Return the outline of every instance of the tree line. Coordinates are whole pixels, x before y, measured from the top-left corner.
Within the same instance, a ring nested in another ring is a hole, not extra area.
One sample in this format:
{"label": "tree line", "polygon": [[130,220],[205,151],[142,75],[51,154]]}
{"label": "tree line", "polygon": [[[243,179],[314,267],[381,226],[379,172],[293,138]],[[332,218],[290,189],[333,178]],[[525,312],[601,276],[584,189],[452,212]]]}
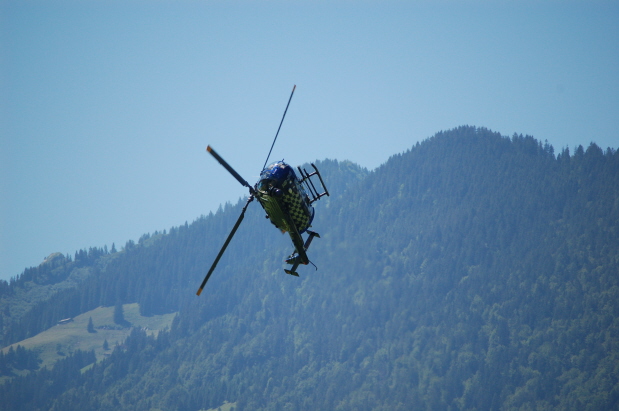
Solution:
{"label": "tree line", "polygon": [[[155,338],[135,331],[123,346],[41,402],[21,409],[155,409],[188,410],[215,408],[225,401],[237,402],[237,410],[332,409],[336,410],[477,409],[613,409],[619,405],[618,359],[619,319],[619,154],[613,149],[603,150],[594,144],[559,150],[530,136],[505,137],[485,129],[466,126],[442,132],[393,157],[371,173],[349,162],[327,160],[317,163],[332,196],[318,202],[314,227],[322,236],[313,242],[309,254],[314,265],[301,268],[301,279],[283,274],[282,259],[292,251],[288,239],[273,232],[259,207],[249,208],[246,218],[201,297],[194,297],[195,290],[238,216],[243,200],[187,224],[127,244],[120,253],[100,256],[89,268],[92,272],[79,287],[63,291],[42,304],[38,316],[55,309],[58,316],[100,305],[139,302],[143,315],[179,311],[171,329]],[[46,326],[34,316],[22,316],[23,328],[36,332]],[[40,378],[40,371],[12,379]]]}

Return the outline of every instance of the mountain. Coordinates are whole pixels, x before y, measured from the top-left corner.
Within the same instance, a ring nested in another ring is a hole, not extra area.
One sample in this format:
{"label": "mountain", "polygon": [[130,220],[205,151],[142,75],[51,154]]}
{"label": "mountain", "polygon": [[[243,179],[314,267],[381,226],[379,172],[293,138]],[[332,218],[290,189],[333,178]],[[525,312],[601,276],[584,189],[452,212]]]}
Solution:
{"label": "mountain", "polygon": [[[0,287],[4,346],[34,336],[64,319],[103,306],[138,303],[142,317],[178,312],[170,328],[156,337],[136,328],[107,358],[91,366],[93,354],[77,350],[52,368],[20,372],[0,385],[0,406],[5,409],[198,410],[227,406],[239,410],[575,409],[615,409],[619,408],[619,152],[613,149],[602,150],[594,144],[555,155],[553,147],[528,136],[505,137],[485,129],[465,126],[436,134],[370,172],[349,162],[327,160],[316,163],[332,195],[318,202],[313,229],[321,234],[308,251],[314,266],[301,267],[299,279],[284,274],[282,261],[292,250],[289,240],[272,229],[260,207],[252,207],[200,298],[195,291],[244,205],[244,200],[167,232],[144,235],[138,243],[128,242],[121,251],[92,249],[69,256],[57,256]],[[17,369],[15,358],[0,357],[0,370]],[[32,361],[37,352],[21,350],[19,355]]]}

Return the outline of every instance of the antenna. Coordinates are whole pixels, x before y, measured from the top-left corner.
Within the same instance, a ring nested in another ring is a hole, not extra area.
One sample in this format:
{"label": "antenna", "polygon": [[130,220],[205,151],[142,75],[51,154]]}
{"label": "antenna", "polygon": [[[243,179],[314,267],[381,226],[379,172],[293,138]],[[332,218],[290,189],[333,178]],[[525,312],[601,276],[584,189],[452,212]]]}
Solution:
{"label": "antenna", "polygon": [[285,110],[279,125],[278,129],[267,157],[265,162],[263,166],[263,171],[266,166],[277,138],[282,125],[291,100],[293,95],[296,88],[296,85],[294,85],[289,99]]}

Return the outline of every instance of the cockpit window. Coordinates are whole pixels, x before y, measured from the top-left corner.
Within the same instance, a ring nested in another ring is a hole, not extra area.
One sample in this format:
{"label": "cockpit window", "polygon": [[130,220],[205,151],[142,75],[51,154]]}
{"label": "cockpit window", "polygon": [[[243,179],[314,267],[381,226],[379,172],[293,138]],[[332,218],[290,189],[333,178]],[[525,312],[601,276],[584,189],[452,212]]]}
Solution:
{"label": "cockpit window", "polygon": [[262,181],[261,179],[259,186],[259,190],[264,191],[268,191],[269,188],[273,186],[274,186],[274,181],[269,179],[263,179]]}

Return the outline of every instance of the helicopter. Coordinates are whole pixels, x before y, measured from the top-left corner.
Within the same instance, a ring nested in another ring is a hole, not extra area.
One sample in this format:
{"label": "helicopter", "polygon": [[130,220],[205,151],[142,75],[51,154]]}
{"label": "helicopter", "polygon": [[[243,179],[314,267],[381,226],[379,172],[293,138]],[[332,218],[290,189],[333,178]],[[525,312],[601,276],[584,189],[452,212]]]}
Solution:
{"label": "helicopter", "polygon": [[[258,182],[253,187],[244,179],[209,145],[206,150],[241,184],[249,189],[249,196],[235,224],[206,275],[196,294],[199,296],[244,218],[247,207],[256,198],[266,213],[266,218],[278,229],[283,233],[288,233],[294,246],[293,252],[285,261],[292,268],[284,270],[287,274],[298,277],[296,270],[300,264],[306,265],[310,263],[306,252],[315,237],[320,238],[318,233],[310,230],[315,212],[312,204],[324,196],[330,195],[316,166],[311,162],[312,172],[297,167],[300,177],[298,177],[293,168],[282,160],[267,165],[270,156],[280,131],[294,93],[296,89],[294,85],[267,158],[263,166]],[[318,191],[311,179],[314,175],[318,177],[321,187]],[[303,239],[304,232],[308,234],[307,239]]]}

